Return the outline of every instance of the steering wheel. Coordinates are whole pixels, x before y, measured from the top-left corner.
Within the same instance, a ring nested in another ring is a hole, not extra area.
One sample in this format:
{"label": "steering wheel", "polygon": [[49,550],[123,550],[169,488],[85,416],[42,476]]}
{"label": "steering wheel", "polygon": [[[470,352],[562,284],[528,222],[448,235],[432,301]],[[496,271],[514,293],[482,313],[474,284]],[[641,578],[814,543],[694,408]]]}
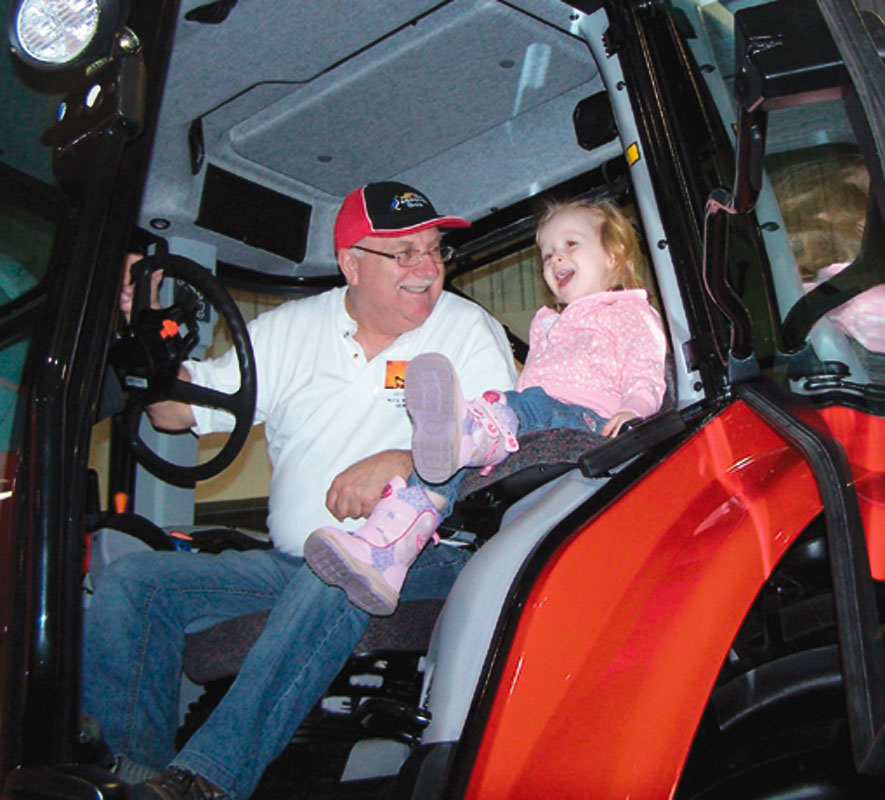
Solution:
{"label": "steering wheel", "polygon": [[[190,259],[174,254],[163,253],[145,258],[132,266],[132,278],[135,283],[131,319],[119,340],[110,348],[109,359],[128,395],[125,407],[116,420],[123,438],[141,464],[155,476],[173,485],[191,488],[198,481],[214,476],[230,465],[245,443],[253,422],[256,397],[256,368],[251,342],[242,315],[228,293],[210,272]],[[221,450],[207,462],[193,466],[182,466],[162,458],[142,440],[139,429],[145,406],[166,399],[228,411],[235,419],[234,428]],[[179,365],[188,357],[199,339],[198,314],[204,301],[217,310],[228,325],[239,370],[240,388],[229,394],[178,379]],[[163,269],[164,279],[176,280],[176,303],[165,309],[150,309],[151,273]]]}

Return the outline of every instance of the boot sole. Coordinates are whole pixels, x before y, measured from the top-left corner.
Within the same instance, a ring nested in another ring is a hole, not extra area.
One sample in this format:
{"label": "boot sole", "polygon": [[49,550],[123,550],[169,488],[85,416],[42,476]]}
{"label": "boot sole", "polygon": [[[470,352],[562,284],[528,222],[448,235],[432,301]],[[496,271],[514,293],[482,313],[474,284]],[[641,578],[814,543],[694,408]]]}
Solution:
{"label": "boot sole", "polygon": [[388,616],[393,613],[397,605],[399,597],[386,583],[374,568],[354,558],[346,551],[339,548],[334,538],[322,528],[313,533],[306,541],[304,547],[304,558],[314,573],[326,583],[343,589],[352,603],[369,614],[377,616]]}
{"label": "boot sole", "polygon": [[413,422],[412,455],[416,472],[428,483],[440,484],[448,480],[459,468],[459,460],[463,411],[460,387],[457,377],[448,359],[441,354],[432,353],[421,355],[411,360],[407,367],[404,387],[406,406]]}

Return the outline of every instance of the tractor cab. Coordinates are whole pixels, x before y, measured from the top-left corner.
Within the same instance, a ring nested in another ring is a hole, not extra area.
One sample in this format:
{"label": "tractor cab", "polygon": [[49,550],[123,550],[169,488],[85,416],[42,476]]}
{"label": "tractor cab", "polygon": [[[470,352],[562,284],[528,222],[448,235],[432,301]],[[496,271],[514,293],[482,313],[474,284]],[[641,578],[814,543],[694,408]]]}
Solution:
{"label": "tractor cab", "polygon": [[[357,798],[716,797],[880,796],[885,784],[885,655],[880,635],[885,562],[885,294],[885,28],[881,0],[570,0],[420,0],[280,3],[269,0],[0,0],[8,21],[10,50],[1,64],[4,107],[0,138],[0,420],[0,780],[4,798],[126,798],[98,722],[80,715],[83,616],[104,568],[133,551],[271,548],[266,521],[269,468],[261,426],[253,426],[256,369],[246,323],[262,312],[341,285],[331,235],[338,206],[353,187],[379,179],[406,182],[473,224],[447,233],[446,289],[478,303],[504,324],[518,368],[527,356],[529,321],[549,302],[534,241],[538,213],[550,199],[608,198],[627,212],[641,239],[650,296],[668,335],[667,390],[663,409],[610,440],[570,428],[524,436],[519,452],[487,474],[470,474],[439,535],[473,553],[445,601],[402,605],[391,618],[374,618],[351,660],[263,776],[253,797]],[[266,615],[252,613],[188,635],[181,683],[179,745],[200,725],[233,680]],[[235,418],[231,434],[170,434],[151,427],[144,407],[166,397],[226,410]],[[232,348],[240,387],[227,395],[177,379],[181,361],[219,356]],[[135,296],[129,320],[118,310],[124,263],[135,252]],[[150,274],[163,269],[159,309],[150,307]]]}

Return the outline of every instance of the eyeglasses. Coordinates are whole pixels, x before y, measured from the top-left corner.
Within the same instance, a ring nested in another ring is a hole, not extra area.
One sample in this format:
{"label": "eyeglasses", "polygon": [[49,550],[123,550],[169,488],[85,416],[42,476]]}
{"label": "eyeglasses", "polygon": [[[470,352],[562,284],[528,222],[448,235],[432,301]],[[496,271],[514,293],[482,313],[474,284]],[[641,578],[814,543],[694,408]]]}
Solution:
{"label": "eyeglasses", "polygon": [[395,260],[400,267],[409,268],[419,266],[425,255],[429,255],[432,260],[438,263],[444,263],[450,261],[454,255],[454,248],[447,246],[436,245],[425,251],[411,248],[394,253],[390,253],[352,244],[351,248]]}

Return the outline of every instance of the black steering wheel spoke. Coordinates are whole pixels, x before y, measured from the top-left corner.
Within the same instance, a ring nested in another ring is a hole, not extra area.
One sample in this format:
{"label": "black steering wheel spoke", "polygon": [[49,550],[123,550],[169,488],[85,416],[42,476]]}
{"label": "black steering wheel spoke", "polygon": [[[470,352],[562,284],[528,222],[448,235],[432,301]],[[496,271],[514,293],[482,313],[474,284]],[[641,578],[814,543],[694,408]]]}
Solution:
{"label": "black steering wheel spoke", "polygon": [[201,386],[178,379],[172,384],[168,398],[192,405],[221,409],[229,412],[235,416],[243,408],[244,400],[248,401],[243,392],[239,390],[234,393],[227,393]]}

